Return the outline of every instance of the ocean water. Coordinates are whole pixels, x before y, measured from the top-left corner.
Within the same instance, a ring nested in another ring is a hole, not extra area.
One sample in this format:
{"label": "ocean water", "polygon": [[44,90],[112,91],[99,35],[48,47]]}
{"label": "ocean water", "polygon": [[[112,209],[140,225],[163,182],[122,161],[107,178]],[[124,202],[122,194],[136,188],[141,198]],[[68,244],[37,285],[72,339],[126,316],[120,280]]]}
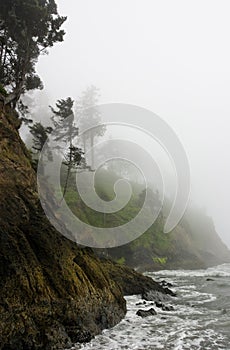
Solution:
{"label": "ocean water", "polygon": [[[203,350],[208,350],[221,349],[230,350],[230,264],[225,264],[205,270],[197,270],[189,271],[185,270],[167,271],[163,271],[145,274],[159,281],[164,280],[173,284],[172,289],[177,293],[177,297],[171,298],[165,304],[174,306],[174,311],[164,311],[149,302],[145,304],[135,305],[142,302],[141,296],[134,296],[126,297],[128,311],[126,317],[116,326],[109,330],[104,330],[102,334],[98,336],[89,343],[85,344],[76,344],[71,350],[83,349],[104,350],[126,349],[131,350],[153,350],[164,349],[169,350],[173,349],[178,350],[186,349]],[[148,309],[152,307],[157,311],[157,315],[143,318],[136,315],[137,309]]]}

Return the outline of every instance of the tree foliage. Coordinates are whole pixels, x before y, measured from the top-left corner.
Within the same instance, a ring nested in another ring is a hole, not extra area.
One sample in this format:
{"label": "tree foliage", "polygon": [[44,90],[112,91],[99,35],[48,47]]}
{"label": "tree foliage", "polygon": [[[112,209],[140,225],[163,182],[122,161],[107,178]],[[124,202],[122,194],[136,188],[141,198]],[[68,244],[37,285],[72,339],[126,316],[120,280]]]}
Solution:
{"label": "tree foliage", "polygon": [[70,146],[68,151],[66,155],[65,154],[65,159],[64,164],[71,167],[72,168],[76,168],[83,164],[82,163],[82,162],[84,158],[84,153],[81,148],[77,147],[72,145],[73,146]]}
{"label": "tree foliage", "polygon": [[99,89],[92,85],[92,86],[88,87],[76,101],[76,112],[78,117],[79,123],[79,128],[80,132],[84,131],[83,132],[81,137],[82,139],[84,151],[86,154],[87,148],[87,142],[90,141],[91,153],[91,165],[94,169],[94,151],[93,153],[94,140],[96,136],[103,136],[106,130],[105,126],[101,124],[101,116],[97,106],[99,98]]}
{"label": "tree foliage", "polygon": [[51,119],[55,128],[55,132],[57,136],[57,140],[59,137],[59,139],[66,140],[71,145],[73,141],[73,139],[77,137],[78,135],[78,128],[75,124],[74,119],[73,109],[74,101],[69,97],[65,99],[63,99],[57,100],[55,108],[54,109],[51,105],[50,107],[51,111],[52,111],[53,115]]}
{"label": "tree foliage", "polygon": [[81,148],[75,145],[78,140],[78,128],[75,124],[74,119],[73,108],[74,102],[69,96],[68,98],[59,100],[56,103],[56,107],[54,108],[50,106],[53,116],[51,119],[53,123],[55,128],[56,140],[59,141],[59,140],[68,144],[68,151],[64,153],[64,160],[63,164],[67,167],[67,172],[63,192],[63,199],[66,193],[71,172],[72,169],[76,169],[80,167],[86,168],[84,153]]}
{"label": "tree foliage", "polygon": [[54,109],[51,105],[50,108],[53,114],[52,118],[51,118],[53,123],[55,127],[58,127],[64,121],[69,117],[71,118],[73,115],[73,110],[74,100],[73,100],[69,97],[65,99],[63,99],[57,100],[56,105],[56,106]]}
{"label": "tree foliage", "polygon": [[0,0],[0,82],[9,92],[14,94],[14,102],[17,102],[21,94],[28,90],[32,90],[38,88],[42,88],[42,83],[39,77],[36,73],[35,66],[39,56],[42,53],[46,53],[48,48],[52,47],[55,43],[63,41],[64,31],[60,28],[67,18],[58,14],[57,7],[55,0]]}
{"label": "tree foliage", "polygon": [[52,132],[52,128],[43,126],[39,121],[32,126],[29,127],[30,131],[33,136],[33,144],[34,142],[33,149],[34,149],[40,153],[47,139],[48,135]]}

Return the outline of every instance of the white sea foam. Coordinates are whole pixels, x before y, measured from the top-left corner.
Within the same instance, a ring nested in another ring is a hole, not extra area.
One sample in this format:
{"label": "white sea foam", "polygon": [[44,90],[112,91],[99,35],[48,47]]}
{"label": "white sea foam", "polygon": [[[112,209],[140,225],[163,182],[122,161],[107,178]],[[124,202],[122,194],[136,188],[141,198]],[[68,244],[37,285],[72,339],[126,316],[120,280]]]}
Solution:
{"label": "white sea foam", "polygon": [[[230,277],[230,264],[226,264],[205,270],[189,271],[163,271],[148,274],[155,278],[162,279],[169,275],[170,280],[177,292],[177,297],[164,302],[174,306],[174,311],[164,311],[148,302],[145,304],[135,305],[141,301],[139,296],[132,296],[126,297],[128,311],[126,317],[113,329],[107,330],[87,344],[76,344],[73,350],[81,349],[106,350],[158,350],[162,349],[167,350],[222,350],[230,350],[230,339],[227,331],[230,326],[229,314],[220,310],[219,305],[222,307],[225,300],[218,304],[220,296],[214,293],[215,288],[219,286],[215,281],[211,282],[211,287],[199,277],[211,276]],[[136,313],[138,309],[148,309],[153,306],[157,311],[157,315],[145,318],[138,317]],[[226,287],[230,292],[230,280],[226,279]],[[214,303],[212,308],[209,307],[210,303]]]}
{"label": "white sea foam", "polygon": [[223,264],[221,265],[203,270],[164,270],[155,272],[147,273],[149,275],[153,277],[157,276],[170,277],[230,277],[230,264]]}

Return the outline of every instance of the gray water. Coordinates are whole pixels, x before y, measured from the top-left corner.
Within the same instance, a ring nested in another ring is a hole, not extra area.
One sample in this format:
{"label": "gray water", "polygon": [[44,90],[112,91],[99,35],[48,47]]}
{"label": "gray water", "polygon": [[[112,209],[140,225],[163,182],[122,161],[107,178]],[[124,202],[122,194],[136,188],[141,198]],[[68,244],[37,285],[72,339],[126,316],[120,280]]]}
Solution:
{"label": "gray water", "polygon": [[[109,330],[105,330],[88,344],[77,344],[71,350],[83,349],[104,350],[126,349],[131,350],[142,350],[146,349],[153,350],[164,349],[169,350],[173,349],[178,350],[187,349],[202,350],[225,349],[230,350],[230,264],[226,264],[204,270],[189,271],[185,270],[169,271],[164,271],[153,273],[147,273],[147,275],[159,281],[163,279],[173,284],[173,290],[177,292],[177,297],[169,300],[166,304],[172,304],[175,310],[166,312],[152,305],[150,301],[143,305],[135,305],[142,301],[140,296],[136,296],[126,297],[128,311],[126,317],[116,326]],[[148,309],[154,307],[158,314],[145,318],[138,317],[135,312],[139,309]],[[210,282],[206,279],[212,279]]]}

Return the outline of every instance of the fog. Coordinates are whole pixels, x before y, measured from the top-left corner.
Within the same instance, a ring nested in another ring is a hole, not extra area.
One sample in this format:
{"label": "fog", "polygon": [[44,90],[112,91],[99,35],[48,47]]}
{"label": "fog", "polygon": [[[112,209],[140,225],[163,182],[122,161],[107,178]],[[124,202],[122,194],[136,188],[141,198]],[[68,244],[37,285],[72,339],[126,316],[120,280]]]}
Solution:
{"label": "fog", "polygon": [[200,207],[204,207],[209,215],[213,217],[217,231],[225,243],[230,247],[230,226],[228,209],[230,205],[230,159],[229,155],[230,143],[229,131],[230,101],[230,48],[229,43],[230,23],[229,18],[230,4],[228,0],[217,1],[207,0],[185,1],[125,0],[100,0],[94,1],[84,0],[57,0],[60,14],[69,16],[64,26],[66,31],[65,41],[51,49],[49,54],[40,57],[37,68],[45,86],[44,94],[49,96],[49,103],[53,103],[59,98],[71,97],[75,98],[89,85],[93,84],[101,90],[101,103],[119,102],[132,104],[149,109],[166,121],[174,130],[180,139],[188,156],[191,172],[191,200]]}

